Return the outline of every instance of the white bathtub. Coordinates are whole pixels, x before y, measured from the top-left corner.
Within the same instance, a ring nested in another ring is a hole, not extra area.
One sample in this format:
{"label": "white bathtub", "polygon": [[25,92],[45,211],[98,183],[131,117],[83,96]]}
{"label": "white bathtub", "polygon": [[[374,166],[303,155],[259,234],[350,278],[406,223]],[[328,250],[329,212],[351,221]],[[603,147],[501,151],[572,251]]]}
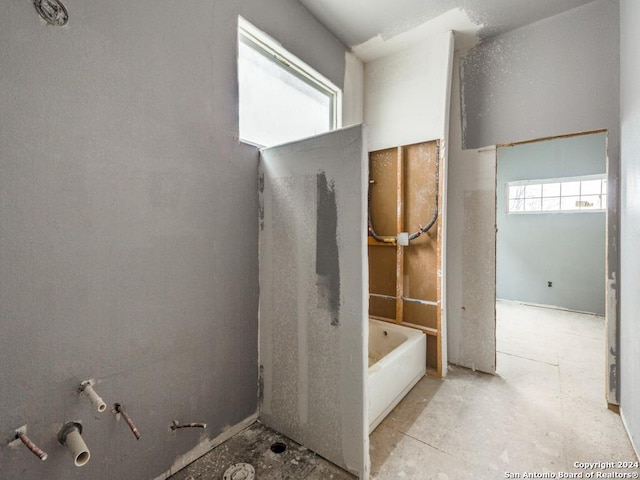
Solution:
{"label": "white bathtub", "polygon": [[368,374],[369,432],[371,433],[420,379],[425,374],[426,366],[426,336],[421,331],[377,320],[369,319],[369,363]]}

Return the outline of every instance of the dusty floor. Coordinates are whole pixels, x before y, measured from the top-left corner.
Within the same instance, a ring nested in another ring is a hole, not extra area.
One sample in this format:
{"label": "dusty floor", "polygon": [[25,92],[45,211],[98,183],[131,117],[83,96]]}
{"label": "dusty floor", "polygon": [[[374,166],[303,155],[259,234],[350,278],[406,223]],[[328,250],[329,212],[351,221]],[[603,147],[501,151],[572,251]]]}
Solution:
{"label": "dusty floor", "polygon": [[503,479],[509,473],[517,473],[525,479],[524,472],[539,473],[550,472],[560,477],[559,472],[582,472],[585,479],[587,473],[612,472],[638,473],[640,469],[587,469],[574,467],[574,462],[598,462],[637,461],[619,416],[607,409],[604,391],[604,319],[599,317],[498,301],[497,356],[497,377],[452,366],[445,381],[425,377],[371,435],[372,479],[383,480],[402,478],[419,480],[438,479]]}
{"label": "dusty floor", "polygon": [[[230,466],[239,463],[249,463],[254,467],[256,480],[351,480],[355,478],[304,447],[257,422],[239,434],[214,449],[184,469],[172,476],[170,480],[222,480],[225,472]],[[278,442],[286,445],[286,450],[281,453],[274,453],[270,447]]]}
{"label": "dusty floor", "polygon": [[[591,472],[594,478],[613,478],[596,474],[617,472],[637,474],[640,469],[601,468],[589,469],[574,467],[575,462],[638,462],[619,417],[607,409],[604,394],[604,319],[600,317],[522,305],[510,302],[498,302],[497,356],[498,374],[494,376],[452,366],[445,381],[425,376],[371,435],[371,479],[439,480],[525,478],[524,473],[535,474],[553,473],[557,476],[527,478],[561,478],[559,472],[582,473],[584,479]],[[227,467],[238,462],[253,463],[258,480],[308,479],[313,480],[347,480],[353,477],[288,439],[258,424],[233,438],[174,476],[172,480],[221,480]],[[269,447],[276,441],[284,442],[288,447],[283,454],[274,454]]]}

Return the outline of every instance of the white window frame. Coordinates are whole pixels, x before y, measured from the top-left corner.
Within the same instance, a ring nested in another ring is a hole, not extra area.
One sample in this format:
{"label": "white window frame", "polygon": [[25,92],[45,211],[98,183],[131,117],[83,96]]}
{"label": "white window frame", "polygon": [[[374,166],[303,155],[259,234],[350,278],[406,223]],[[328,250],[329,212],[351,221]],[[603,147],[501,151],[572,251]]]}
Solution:
{"label": "white window frame", "polygon": [[[607,174],[590,175],[531,180],[512,181],[505,184],[505,210],[508,215],[564,214],[581,213],[589,213],[606,212],[606,199],[603,203],[605,208],[596,209],[590,208],[562,209],[562,200],[563,196],[561,191],[559,196],[552,196],[560,199],[560,209],[554,210],[546,210],[510,211],[510,204],[511,200],[510,195],[510,187],[516,186],[541,185],[568,182],[579,182],[595,180],[603,180],[606,187]],[[608,199],[608,186],[604,192],[601,191],[600,195]],[[545,199],[542,193],[540,199]],[[582,198],[582,192],[578,195]],[[574,195],[566,195],[569,196],[576,196]]]}
{"label": "white window frame", "polygon": [[[238,20],[238,41],[252,48],[267,58],[277,63],[285,70],[319,91],[329,96],[331,100],[329,126],[329,131],[337,129],[342,127],[342,91],[327,78],[311,67],[299,58],[286,50],[279,42],[260,30],[239,15]],[[257,145],[252,140],[239,137],[242,142]]]}

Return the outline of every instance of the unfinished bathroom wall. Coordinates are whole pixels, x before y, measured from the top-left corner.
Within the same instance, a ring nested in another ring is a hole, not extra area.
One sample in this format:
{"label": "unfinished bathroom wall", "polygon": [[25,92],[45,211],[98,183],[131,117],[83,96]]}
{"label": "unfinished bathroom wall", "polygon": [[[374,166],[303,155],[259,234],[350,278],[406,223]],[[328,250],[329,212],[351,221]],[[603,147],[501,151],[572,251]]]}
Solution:
{"label": "unfinished bathroom wall", "polygon": [[[364,69],[364,118],[368,128],[369,152],[382,152],[387,149],[411,145],[419,149],[418,143],[434,141],[439,141],[440,171],[440,187],[446,184],[448,127],[449,123],[449,103],[454,43],[453,33],[449,31],[421,38],[402,49],[394,44],[393,53],[367,62]],[[430,300],[440,302],[437,312],[438,320],[414,322],[430,328],[438,326],[436,335],[429,337],[428,353],[431,357],[430,371],[435,372],[439,375],[446,375],[447,357],[445,298],[445,292],[441,285],[444,279],[443,261],[441,255],[433,266],[438,278],[427,288],[432,289]],[[441,187],[440,215],[437,227],[438,249],[442,249],[443,241],[446,234],[445,222],[446,198],[445,190]],[[395,224],[384,234],[395,236],[398,232]],[[423,183],[422,188],[434,187],[432,178]],[[378,50],[383,51],[387,45],[381,40]],[[389,315],[377,313],[388,318],[396,318],[397,314]],[[388,263],[388,268],[395,272],[396,266]],[[385,247],[373,247],[374,252]],[[378,203],[381,207],[387,200]],[[416,227],[405,227],[413,231]],[[391,218],[396,218],[392,211]],[[437,300],[434,293],[437,289]]]}
{"label": "unfinished bathroom wall", "polygon": [[640,284],[640,254],[637,244],[640,233],[640,211],[637,206],[640,202],[640,116],[640,93],[637,88],[640,83],[640,64],[637,60],[637,49],[640,42],[640,3],[633,0],[622,0],[620,4],[621,34],[621,161],[622,165],[621,180],[621,221],[622,225],[621,238],[621,288],[621,325],[620,329],[621,377],[621,413],[635,449],[636,454],[640,454],[640,364],[638,360],[640,356],[640,324],[638,320],[640,313],[640,298],[637,291]]}
{"label": "unfinished bathroom wall", "polygon": [[369,151],[446,138],[453,45],[453,33],[447,32],[422,40],[400,52],[366,63],[364,71],[364,117],[369,133]]}
{"label": "unfinished bathroom wall", "polygon": [[[439,180],[444,166],[439,157],[439,142],[432,141],[376,151],[369,154],[369,223],[370,235],[368,239],[369,285],[369,314],[371,318],[406,326],[419,330],[427,336],[426,368],[428,374],[439,377],[446,375],[446,359],[443,355],[442,300],[442,216],[439,208],[442,204],[442,184]],[[406,242],[398,241],[395,235],[403,231],[408,237]],[[422,227],[429,230],[421,233]]]}
{"label": "unfinished bathroom wall", "polygon": [[[495,261],[495,147],[481,151],[461,149],[462,136],[460,118],[460,78],[454,74],[452,88],[447,195],[447,229],[446,254],[447,276],[446,286],[447,294],[447,348],[448,362],[489,373],[495,372],[496,363],[495,314],[496,266]],[[460,60],[460,55],[457,51],[454,58],[454,72]]]}
{"label": "unfinished bathroom wall", "polygon": [[[104,2],[64,0],[70,16],[66,27],[45,25],[30,1],[4,2],[0,22],[0,350],[0,478],[27,480],[54,479],[152,479],[181,466],[257,413],[258,221],[257,150],[237,142],[236,24],[239,13],[283,43],[290,50],[341,87],[344,78],[345,48],[295,0],[257,1],[216,2],[195,0],[168,5],[149,0]],[[55,437],[63,422],[81,420],[92,459],[79,469]],[[50,455],[43,463],[21,446],[7,447],[15,429],[27,423],[29,436]],[[82,379],[96,378],[96,390],[108,405],[101,414],[77,390]],[[142,434],[139,442],[110,411],[116,401],[122,403]],[[171,421],[207,422],[207,429],[169,430]]]}
{"label": "unfinished bathroom wall", "polygon": [[264,423],[363,479],[368,479],[368,432],[366,384],[368,350],[366,235],[367,156],[363,126],[359,125],[301,141],[262,150],[260,164],[260,324],[259,335],[261,383],[260,418]]}
{"label": "unfinished bathroom wall", "polygon": [[[460,73],[461,81],[459,90],[454,89],[453,101],[462,96],[461,112],[451,118],[452,138],[449,155],[449,219],[447,252],[448,276],[448,316],[450,361],[470,366],[481,364],[490,367],[487,362],[494,340],[493,319],[488,310],[493,300],[495,288],[491,281],[495,263],[490,260],[495,240],[495,172],[481,168],[476,161],[478,148],[492,145],[585,131],[608,129],[609,208],[607,277],[608,281],[607,306],[609,349],[611,370],[607,376],[610,402],[615,401],[617,374],[615,370],[617,302],[618,254],[617,192],[619,155],[618,128],[619,98],[618,2],[599,0],[550,18],[493,38],[469,50],[461,59]],[[480,357],[460,355],[469,347],[463,336],[469,328],[478,328],[475,321],[481,322],[484,335],[472,341],[487,346],[478,350]],[[453,128],[461,128],[460,144],[453,137]],[[473,271],[463,267],[471,263],[477,266]],[[479,310],[469,306],[478,302],[483,306]]]}
{"label": "unfinished bathroom wall", "polygon": [[508,182],[524,180],[536,180],[602,174],[606,174],[606,133],[597,133],[498,148],[497,165],[497,298],[559,307],[601,315],[605,314],[605,256],[606,212],[553,212],[530,214],[508,214]]}

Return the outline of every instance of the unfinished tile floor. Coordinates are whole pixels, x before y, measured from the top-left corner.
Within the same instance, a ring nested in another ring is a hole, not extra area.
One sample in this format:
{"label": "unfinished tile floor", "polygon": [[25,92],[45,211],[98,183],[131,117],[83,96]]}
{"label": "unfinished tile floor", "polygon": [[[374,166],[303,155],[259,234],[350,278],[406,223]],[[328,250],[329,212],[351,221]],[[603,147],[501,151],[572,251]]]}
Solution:
{"label": "unfinished tile floor", "polygon": [[[487,375],[452,366],[445,381],[425,377],[371,435],[372,478],[379,480],[396,479],[475,479],[525,478],[524,473],[553,473],[557,475],[527,478],[559,478],[559,472],[584,473],[593,472],[596,479],[597,472],[611,473],[616,469],[586,470],[574,467],[574,462],[594,462],[637,461],[619,416],[607,409],[604,393],[604,318],[596,316],[523,305],[511,302],[497,302],[497,376]],[[637,473],[638,469],[625,469],[618,472]],[[506,473],[518,473],[521,477],[508,477]]]}
{"label": "unfinished tile floor", "polygon": [[[558,472],[569,472],[594,474],[593,478],[610,478],[596,473],[639,473],[639,469],[603,469],[587,470],[573,467],[575,462],[637,462],[636,457],[618,415],[608,410],[604,397],[604,318],[596,316],[524,305],[512,302],[497,302],[497,375],[493,376],[451,366],[446,380],[424,377],[371,435],[371,478],[377,480],[403,479],[408,480],[491,480],[507,478],[561,478]],[[311,480],[347,480],[353,477],[290,440],[259,424],[255,424],[174,476],[173,480],[221,480],[226,469],[234,463],[249,462],[256,468],[256,480],[306,479]],[[288,450],[283,454],[273,454],[269,446],[277,441],[285,443]],[[524,476],[525,472],[532,474],[552,473],[557,476]]]}

